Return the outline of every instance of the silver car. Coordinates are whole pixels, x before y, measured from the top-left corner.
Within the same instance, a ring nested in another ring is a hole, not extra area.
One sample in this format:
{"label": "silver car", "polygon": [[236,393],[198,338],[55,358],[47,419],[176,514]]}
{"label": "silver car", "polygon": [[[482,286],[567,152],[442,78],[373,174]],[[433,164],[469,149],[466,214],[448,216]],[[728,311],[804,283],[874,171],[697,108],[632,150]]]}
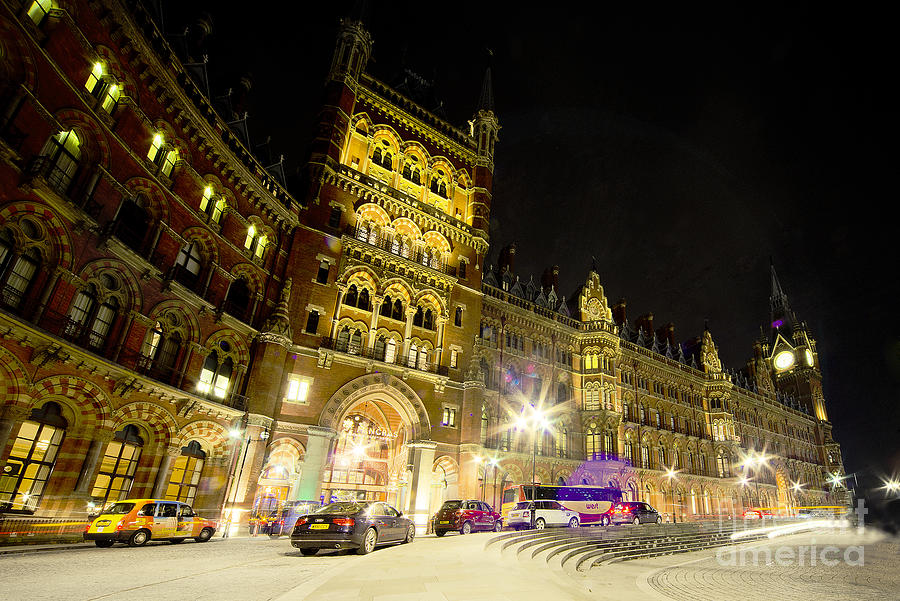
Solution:
{"label": "silver car", "polygon": [[550,500],[540,500],[535,503],[531,501],[520,502],[509,513],[509,525],[517,530],[531,528],[532,524],[532,510],[534,513],[534,529],[541,529],[552,527],[578,527],[580,523],[579,514],[566,508],[556,501]]}

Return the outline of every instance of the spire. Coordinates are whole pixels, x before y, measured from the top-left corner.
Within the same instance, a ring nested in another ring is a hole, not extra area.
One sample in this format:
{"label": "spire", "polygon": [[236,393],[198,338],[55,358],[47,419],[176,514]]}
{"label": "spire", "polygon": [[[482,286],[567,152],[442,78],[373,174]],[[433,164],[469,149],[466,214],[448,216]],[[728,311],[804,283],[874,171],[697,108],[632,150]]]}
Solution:
{"label": "spire", "polygon": [[478,111],[494,111],[494,101],[491,71],[490,65],[485,72],[480,96],[477,108]]}
{"label": "spire", "polygon": [[775,269],[774,264],[770,257],[771,288],[770,301],[770,321],[772,329],[777,330],[783,327],[789,332],[795,320],[791,310],[788,298],[781,285]]}

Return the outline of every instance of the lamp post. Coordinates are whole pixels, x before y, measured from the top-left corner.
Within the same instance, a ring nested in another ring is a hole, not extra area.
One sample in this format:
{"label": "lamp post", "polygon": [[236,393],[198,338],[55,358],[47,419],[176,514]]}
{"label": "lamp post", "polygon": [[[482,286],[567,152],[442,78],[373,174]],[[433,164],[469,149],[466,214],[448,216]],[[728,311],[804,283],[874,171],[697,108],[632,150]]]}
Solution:
{"label": "lamp post", "polygon": [[242,439],[243,451],[239,466],[236,462],[233,468],[237,469],[237,474],[232,470],[229,495],[226,495],[226,499],[230,496],[232,500],[228,504],[228,515],[226,526],[223,530],[222,538],[228,538],[231,524],[233,518],[234,506],[236,502],[237,490],[239,485],[248,451],[251,442],[264,442],[269,438],[269,434],[268,430],[264,430],[259,434],[259,438],[255,439],[249,434],[247,434],[247,427],[246,418],[242,422],[242,428],[235,428],[230,431],[229,435],[233,438],[238,438]]}
{"label": "lamp post", "polygon": [[542,433],[549,426],[542,411],[531,404],[531,415],[527,418],[521,415],[517,423],[517,429],[523,430],[530,429],[532,434],[532,477],[531,481],[532,495],[532,500],[534,507],[530,513],[530,526],[533,530],[535,526],[536,490],[536,462],[537,440],[538,432]]}
{"label": "lamp post", "polygon": [[497,462],[495,458],[488,458],[479,456],[475,459],[479,464],[483,464],[482,483],[482,491],[481,500],[484,501],[485,499],[485,491],[487,476],[487,471],[488,467],[493,467],[496,471]]}
{"label": "lamp post", "polygon": [[675,490],[674,492],[672,481],[677,478],[677,471],[671,468],[666,468],[666,476],[668,480],[669,484],[669,488],[671,492],[672,496],[672,502],[671,506],[672,512],[672,523],[677,523],[676,513],[675,506]]}

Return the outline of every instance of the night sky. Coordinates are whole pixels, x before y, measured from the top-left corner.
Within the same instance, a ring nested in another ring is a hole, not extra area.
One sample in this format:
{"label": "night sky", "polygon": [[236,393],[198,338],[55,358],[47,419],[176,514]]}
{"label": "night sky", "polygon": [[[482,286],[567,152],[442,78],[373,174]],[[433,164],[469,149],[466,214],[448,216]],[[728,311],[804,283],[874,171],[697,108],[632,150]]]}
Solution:
{"label": "night sky", "polygon": [[[561,292],[568,295],[585,278],[594,255],[610,303],[626,297],[630,321],[651,310],[657,326],[672,321],[681,340],[700,334],[706,318],[725,365],[740,369],[768,316],[770,256],[798,317],[806,321],[817,340],[827,404],[836,439],[842,443],[846,469],[873,483],[884,473],[900,472],[898,389],[900,370],[896,225],[889,207],[895,203],[898,128],[893,20],[855,7],[831,13],[783,9],[691,13],[680,4],[664,11],[634,3],[589,14],[565,5],[556,13],[472,2],[442,3],[438,12],[424,12],[420,2],[372,2],[366,22],[375,42],[369,73],[391,84],[404,67],[432,81],[450,122],[462,126],[474,113],[485,67],[492,63],[496,110],[502,126],[497,151],[491,230],[491,261],[504,244],[518,243],[516,273],[526,280],[554,263],[561,267]],[[167,7],[167,30],[176,31],[204,9],[212,14],[215,30],[208,49],[215,96],[248,71],[254,78],[249,130],[256,143],[271,134],[273,147],[293,168],[305,161],[340,16],[351,11],[350,3],[297,3],[296,12],[230,11],[211,3]]]}

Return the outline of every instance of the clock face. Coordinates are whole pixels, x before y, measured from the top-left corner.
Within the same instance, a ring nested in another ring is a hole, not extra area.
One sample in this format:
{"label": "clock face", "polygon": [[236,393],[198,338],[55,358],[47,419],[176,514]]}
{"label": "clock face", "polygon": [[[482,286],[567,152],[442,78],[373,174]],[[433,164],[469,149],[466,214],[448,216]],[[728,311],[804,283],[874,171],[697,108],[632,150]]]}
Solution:
{"label": "clock face", "polygon": [[812,352],[808,349],[806,349],[805,354],[805,356],[806,362],[808,366],[813,366],[814,362],[814,358]]}
{"label": "clock face", "polygon": [[600,317],[601,309],[600,302],[596,298],[589,300],[587,308],[589,314],[592,318],[597,319]]}
{"label": "clock face", "polygon": [[776,369],[780,371],[788,369],[793,366],[794,362],[794,354],[790,351],[782,351],[775,356],[774,361],[774,365]]}

